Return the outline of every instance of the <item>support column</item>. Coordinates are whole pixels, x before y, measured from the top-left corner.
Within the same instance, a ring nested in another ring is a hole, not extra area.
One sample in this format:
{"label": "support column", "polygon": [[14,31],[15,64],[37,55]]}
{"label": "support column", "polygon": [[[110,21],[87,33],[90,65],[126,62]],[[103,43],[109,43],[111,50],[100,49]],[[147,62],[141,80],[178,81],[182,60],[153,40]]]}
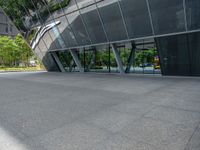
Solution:
{"label": "support column", "polygon": [[77,66],[80,72],[84,72],[84,70],[82,66],[80,61],[79,60],[77,53],[76,54],[75,50],[69,50],[73,58],[73,59]]}
{"label": "support column", "polygon": [[123,64],[121,59],[119,53],[115,44],[111,44],[111,47],[115,56],[116,61],[118,66],[118,68],[121,74],[124,74],[125,72],[124,67],[123,69]]}
{"label": "support column", "polygon": [[51,52],[52,56],[56,62],[61,72],[65,72],[65,70],[57,55],[56,52]]}
{"label": "support column", "polygon": [[134,62],[135,58],[135,52],[136,48],[135,43],[132,43],[132,46],[131,53],[128,60],[128,64],[125,72],[127,73],[131,73],[130,72],[131,67]]}

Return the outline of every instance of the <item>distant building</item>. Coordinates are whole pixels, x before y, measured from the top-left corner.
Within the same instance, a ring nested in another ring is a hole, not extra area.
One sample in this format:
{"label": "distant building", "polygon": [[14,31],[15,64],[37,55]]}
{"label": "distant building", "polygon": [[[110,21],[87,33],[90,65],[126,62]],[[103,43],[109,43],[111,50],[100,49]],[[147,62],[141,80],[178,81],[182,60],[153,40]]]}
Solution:
{"label": "distant building", "polygon": [[13,26],[10,20],[4,13],[0,8],[0,35],[3,35],[8,36],[6,35],[10,36],[14,36],[18,34],[18,31],[15,26]]}

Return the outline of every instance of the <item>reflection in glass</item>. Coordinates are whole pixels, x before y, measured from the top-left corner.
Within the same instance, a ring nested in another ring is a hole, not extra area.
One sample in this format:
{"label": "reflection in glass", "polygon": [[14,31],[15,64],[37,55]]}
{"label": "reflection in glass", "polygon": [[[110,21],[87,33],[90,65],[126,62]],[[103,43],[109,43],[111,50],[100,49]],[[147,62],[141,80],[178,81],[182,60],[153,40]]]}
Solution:
{"label": "reflection in glass", "polygon": [[79,71],[71,55],[69,51],[60,51],[58,52],[57,53],[58,57],[62,64],[66,72],[78,72]]}
{"label": "reflection in glass", "polygon": [[108,36],[109,41],[116,41],[123,40],[128,38],[126,34],[126,31],[123,22],[119,7],[117,0],[108,0],[106,1],[102,1],[98,3],[97,4],[101,17],[105,27],[106,32]]}
{"label": "reflection in glass", "polygon": [[161,34],[177,32],[184,31],[186,30],[185,27],[184,11],[183,6],[183,0],[149,0],[150,7],[151,11],[152,18],[155,32],[155,34]]}
{"label": "reflection in glass", "polygon": [[179,35],[177,36],[173,36],[157,38],[157,44],[161,59],[162,73],[165,75],[189,75],[190,73],[189,56],[189,52],[187,44],[187,36],[183,35]]}
{"label": "reflection in glass", "polygon": [[187,19],[188,29],[191,30],[200,29],[200,1],[198,0],[186,0],[186,9]]}
{"label": "reflection in glass", "polygon": [[142,37],[143,36],[148,36],[152,35],[152,30],[150,22],[150,19],[146,2],[146,0],[120,0],[120,3],[124,16],[127,28],[130,38]]}
{"label": "reflection in glass", "polygon": [[80,16],[79,11],[75,11],[77,12],[74,12],[70,14],[67,15],[67,18],[69,22],[70,26],[74,32],[76,38],[79,45],[90,45],[91,43],[86,31],[84,25]]}
{"label": "reflection in glass", "polygon": [[98,13],[96,9],[96,5],[92,5],[88,7],[81,10],[81,13],[87,29],[93,44],[98,43],[102,43],[107,42],[106,36],[103,29],[101,22],[99,18]]}
{"label": "reflection in glass", "polygon": [[95,1],[93,0],[74,0],[76,1],[79,8],[80,9],[84,7],[88,7],[90,5],[94,4]]}
{"label": "reflection in glass", "polygon": [[67,44],[67,47],[73,47],[77,46],[76,38],[75,38],[74,34],[67,21],[66,16],[62,16],[62,17],[55,19],[55,22],[59,21],[60,22],[57,26],[58,30],[59,29],[61,36],[63,39],[64,41],[65,39],[65,44]]}

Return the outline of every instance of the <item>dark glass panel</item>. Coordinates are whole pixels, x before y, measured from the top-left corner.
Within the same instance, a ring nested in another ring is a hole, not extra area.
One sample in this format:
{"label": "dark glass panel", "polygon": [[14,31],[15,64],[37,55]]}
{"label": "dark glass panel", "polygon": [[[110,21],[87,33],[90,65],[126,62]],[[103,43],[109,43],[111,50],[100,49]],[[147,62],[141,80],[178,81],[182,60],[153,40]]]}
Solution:
{"label": "dark glass panel", "polygon": [[87,45],[91,44],[90,41],[89,37],[88,36],[83,23],[80,15],[78,11],[72,13],[67,15],[67,18],[72,29],[74,33],[76,38],[79,45]]}
{"label": "dark glass panel", "polygon": [[184,13],[183,4],[183,0],[149,0],[151,12],[153,22],[155,33],[156,34],[164,34],[176,32],[185,31],[185,24]]}
{"label": "dark glass panel", "polygon": [[61,34],[62,38],[64,41],[67,47],[73,47],[77,46],[76,38],[75,37],[72,30],[69,25],[65,16],[62,16],[62,17],[55,19],[55,22],[59,23],[57,24],[57,28],[58,28]]}
{"label": "dark glass panel", "polygon": [[130,38],[135,38],[144,36],[148,36],[152,35],[152,30],[151,26],[150,19],[146,2],[146,0],[120,0],[120,2],[124,16],[127,28]]}
{"label": "dark glass panel", "polygon": [[7,23],[7,19],[6,15],[3,15],[5,14],[1,11],[1,7],[0,10],[0,23]]}
{"label": "dark glass panel", "polygon": [[161,64],[162,72],[165,75],[190,75],[190,69],[189,56],[189,52],[187,42],[187,36],[185,35],[176,35],[178,36],[173,36],[157,38],[157,46],[159,51]]}
{"label": "dark glass panel", "polygon": [[77,72],[79,71],[76,65],[76,64],[73,59],[69,51],[60,51],[58,52],[57,53],[58,57],[64,68],[66,72]]}
{"label": "dark glass panel", "polygon": [[101,21],[100,21],[98,13],[96,9],[96,5],[92,5],[88,7],[81,10],[81,12],[83,19],[85,23],[91,39],[92,41],[92,43],[102,43],[107,42],[104,30],[103,29]]}
{"label": "dark glass panel", "polygon": [[186,7],[187,19],[188,29],[191,30],[199,29],[200,27],[200,1],[198,0],[186,0]]}
{"label": "dark glass panel", "polygon": [[189,34],[188,38],[189,40],[190,56],[192,57],[190,58],[191,64],[191,74],[195,76],[200,76],[200,32],[196,33]]}
{"label": "dark glass panel", "polygon": [[126,34],[125,28],[123,23],[122,18],[119,7],[117,0],[108,1],[108,0],[106,1],[102,1],[98,3],[97,3],[99,10],[101,16],[105,27],[106,32],[108,35],[108,39],[111,41],[115,41],[124,40],[128,38]]}
{"label": "dark glass panel", "polygon": [[42,61],[44,65],[48,71],[54,71],[59,72],[60,70],[55,60],[52,56],[51,53],[44,53],[44,57],[43,57]]}
{"label": "dark glass panel", "polygon": [[0,22],[0,33],[3,34],[8,34],[8,25],[6,24],[1,24]]}

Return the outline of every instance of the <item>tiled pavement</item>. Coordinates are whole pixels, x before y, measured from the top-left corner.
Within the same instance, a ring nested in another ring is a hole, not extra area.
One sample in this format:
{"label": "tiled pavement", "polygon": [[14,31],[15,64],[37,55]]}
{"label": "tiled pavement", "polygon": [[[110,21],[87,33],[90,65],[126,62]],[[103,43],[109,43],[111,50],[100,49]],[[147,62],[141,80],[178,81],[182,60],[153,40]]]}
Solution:
{"label": "tiled pavement", "polygon": [[166,77],[146,75],[122,75],[124,76],[109,74],[75,74],[55,73],[40,72],[36,73],[4,73],[0,74],[0,150],[200,150],[200,78],[180,77]]}

